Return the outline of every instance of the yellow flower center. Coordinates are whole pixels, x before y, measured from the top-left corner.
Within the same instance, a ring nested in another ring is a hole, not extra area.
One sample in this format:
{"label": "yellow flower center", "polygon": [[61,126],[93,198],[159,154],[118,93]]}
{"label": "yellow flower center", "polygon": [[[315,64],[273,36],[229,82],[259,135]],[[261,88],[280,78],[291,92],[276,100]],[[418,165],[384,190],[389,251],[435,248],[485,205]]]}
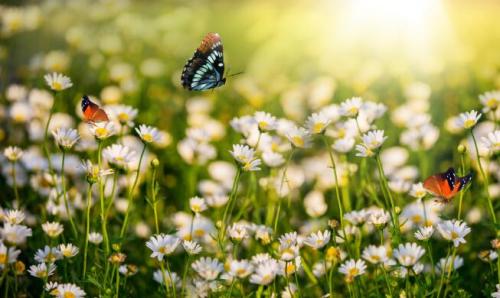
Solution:
{"label": "yellow flower center", "polygon": [[356,268],[351,268],[350,270],[349,268],[348,275],[351,276],[356,276],[359,272],[360,271]]}
{"label": "yellow flower center", "polygon": [[412,217],[412,221],[415,223],[419,223],[422,222],[422,217],[419,215],[415,215]]}
{"label": "yellow flower center", "polygon": [[468,119],[464,121],[464,128],[466,128],[467,129],[472,127],[472,125],[473,127],[476,121],[473,119]]}
{"label": "yellow flower center", "polygon": [[151,134],[147,133],[145,134],[143,134],[142,138],[144,141],[149,143],[153,141],[153,136]]}
{"label": "yellow flower center", "polygon": [[167,250],[166,247],[161,247],[157,250],[162,254],[167,254]]}
{"label": "yellow flower center", "polygon": [[267,128],[269,125],[267,122],[263,121],[259,121],[258,124],[259,128],[263,130],[267,129]]}
{"label": "yellow flower center", "polygon": [[313,129],[313,133],[321,133],[324,128],[325,127],[323,123],[316,123],[315,125],[314,123]]}
{"label": "yellow flower center", "polygon": [[350,107],[352,108],[348,109],[348,113],[351,115],[356,115],[358,112],[358,108],[356,107]]}
{"label": "yellow flower center", "polygon": [[262,277],[261,283],[264,284],[268,284],[270,281],[271,283],[272,277],[270,274],[267,274],[263,276]]}
{"label": "yellow flower center", "polygon": [[75,294],[71,292],[65,292],[64,294],[64,298],[75,298]]}
{"label": "yellow flower center", "polygon": [[486,103],[487,106],[491,108],[495,108],[497,105],[497,100],[494,98],[490,98],[492,99],[489,99]]}
{"label": "yellow flower center", "polygon": [[6,264],[7,260],[7,258],[6,254],[0,254],[0,264]]}
{"label": "yellow flower center", "polygon": [[295,272],[296,267],[293,263],[289,263],[288,265],[287,263],[286,269],[286,273],[287,275]]}
{"label": "yellow flower center", "polygon": [[63,89],[63,87],[61,83],[56,81],[54,81],[51,86],[53,90],[59,91]]}
{"label": "yellow flower center", "polygon": [[239,277],[240,276],[245,275],[247,271],[243,268],[241,268],[237,270],[236,273]]}
{"label": "yellow flower center", "polygon": [[459,236],[457,232],[453,231],[452,231],[450,235],[452,240],[454,240],[458,238]]}
{"label": "yellow flower center", "polygon": [[296,136],[292,137],[292,142],[293,142],[295,146],[299,147],[303,147],[304,145],[304,139],[299,136]]}
{"label": "yellow flower center", "polygon": [[106,136],[108,132],[108,130],[106,128],[102,127],[98,127],[97,129],[96,127],[95,133],[98,138],[101,138]]}
{"label": "yellow flower center", "polygon": [[194,231],[193,232],[196,237],[203,237],[205,235],[205,231],[202,229],[198,229]]}
{"label": "yellow flower center", "polygon": [[45,271],[40,271],[35,274],[40,278],[43,278],[47,276],[47,272]]}
{"label": "yellow flower center", "polygon": [[129,119],[129,115],[125,113],[122,113],[118,114],[118,117],[119,121],[123,123],[123,122],[127,122]]}

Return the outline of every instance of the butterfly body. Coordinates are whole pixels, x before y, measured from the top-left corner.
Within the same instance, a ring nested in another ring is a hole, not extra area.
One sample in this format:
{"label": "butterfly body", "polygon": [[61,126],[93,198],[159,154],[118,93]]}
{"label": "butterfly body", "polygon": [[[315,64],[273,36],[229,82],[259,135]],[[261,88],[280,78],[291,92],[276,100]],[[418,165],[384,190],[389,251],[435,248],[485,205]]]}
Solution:
{"label": "butterfly body", "polygon": [[109,119],[105,111],[96,104],[91,101],[87,95],[84,95],[82,99],[81,106],[85,121],[90,122],[102,122],[109,121]]}
{"label": "butterfly body", "polygon": [[455,172],[454,168],[449,168],[446,172],[433,175],[429,177],[424,181],[423,186],[429,191],[433,194],[443,199],[444,202],[448,202],[470,182],[472,178],[472,173],[462,177],[458,177]]}
{"label": "butterfly body", "polygon": [[188,60],[184,67],[181,77],[181,82],[183,87],[188,90],[201,91],[212,89],[224,85],[226,81],[224,73],[223,45],[219,34],[215,33],[208,33],[204,38],[200,45],[196,50],[192,58]]}

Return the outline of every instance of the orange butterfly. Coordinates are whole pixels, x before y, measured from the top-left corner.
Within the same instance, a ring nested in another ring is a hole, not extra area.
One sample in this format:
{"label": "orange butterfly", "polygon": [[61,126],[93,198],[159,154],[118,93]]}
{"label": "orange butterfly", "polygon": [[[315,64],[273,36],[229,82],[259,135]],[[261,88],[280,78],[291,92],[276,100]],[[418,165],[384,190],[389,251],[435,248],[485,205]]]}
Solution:
{"label": "orange butterfly", "polygon": [[436,196],[442,198],[445,203],[449,202],[452,198],[470,182],[472,178],[472,173],[462,177],[457,177],[454,168],[449,168],[446,172],[433,175],[424,180],[423,186],[429,191]]}
{"label": "orange butterfly", "polygon": [[90,100],[87,95],[84,95],[81,104],[82,110],[84,117],[85,121],[94,123],[95,122],[102,122],[109,121],[109,119],[105,111],[96,104],[91,101]]}

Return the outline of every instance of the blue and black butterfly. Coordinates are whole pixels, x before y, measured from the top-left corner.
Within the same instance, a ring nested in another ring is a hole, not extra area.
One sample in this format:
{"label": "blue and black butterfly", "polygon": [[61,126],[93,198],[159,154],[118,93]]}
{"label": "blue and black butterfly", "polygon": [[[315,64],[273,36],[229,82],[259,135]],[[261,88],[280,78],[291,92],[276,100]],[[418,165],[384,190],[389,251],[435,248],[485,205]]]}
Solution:
{"label": "blue and black butterfly", "polygon": [[191,59],[188,60],[184,67],[181,78],[182,85],[185,89],[199,91],[211,89],[224,85],[226,81],[224,73],[223,46],[221,40],[220,35],[216,33],[208,33],[204,38]]}

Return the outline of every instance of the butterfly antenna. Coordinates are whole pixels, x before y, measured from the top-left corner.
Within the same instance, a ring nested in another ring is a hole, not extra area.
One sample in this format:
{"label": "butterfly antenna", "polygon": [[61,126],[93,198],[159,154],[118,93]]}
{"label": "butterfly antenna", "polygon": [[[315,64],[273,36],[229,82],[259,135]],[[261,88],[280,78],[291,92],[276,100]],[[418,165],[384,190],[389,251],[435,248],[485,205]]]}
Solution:
{"label": "butterfly antenna", "polygon": [[245,73],[242,71],[240,72],[228,75],[228,77],[231,77],[239,75]]}
{"label": "butterfly antenna", "polygon": [[239,72],[234,74],[230,74],[230,70],[231,68],[228,64],[228,67],[226,73],[226,77],[231,77],[242,74],[245,72]]}

